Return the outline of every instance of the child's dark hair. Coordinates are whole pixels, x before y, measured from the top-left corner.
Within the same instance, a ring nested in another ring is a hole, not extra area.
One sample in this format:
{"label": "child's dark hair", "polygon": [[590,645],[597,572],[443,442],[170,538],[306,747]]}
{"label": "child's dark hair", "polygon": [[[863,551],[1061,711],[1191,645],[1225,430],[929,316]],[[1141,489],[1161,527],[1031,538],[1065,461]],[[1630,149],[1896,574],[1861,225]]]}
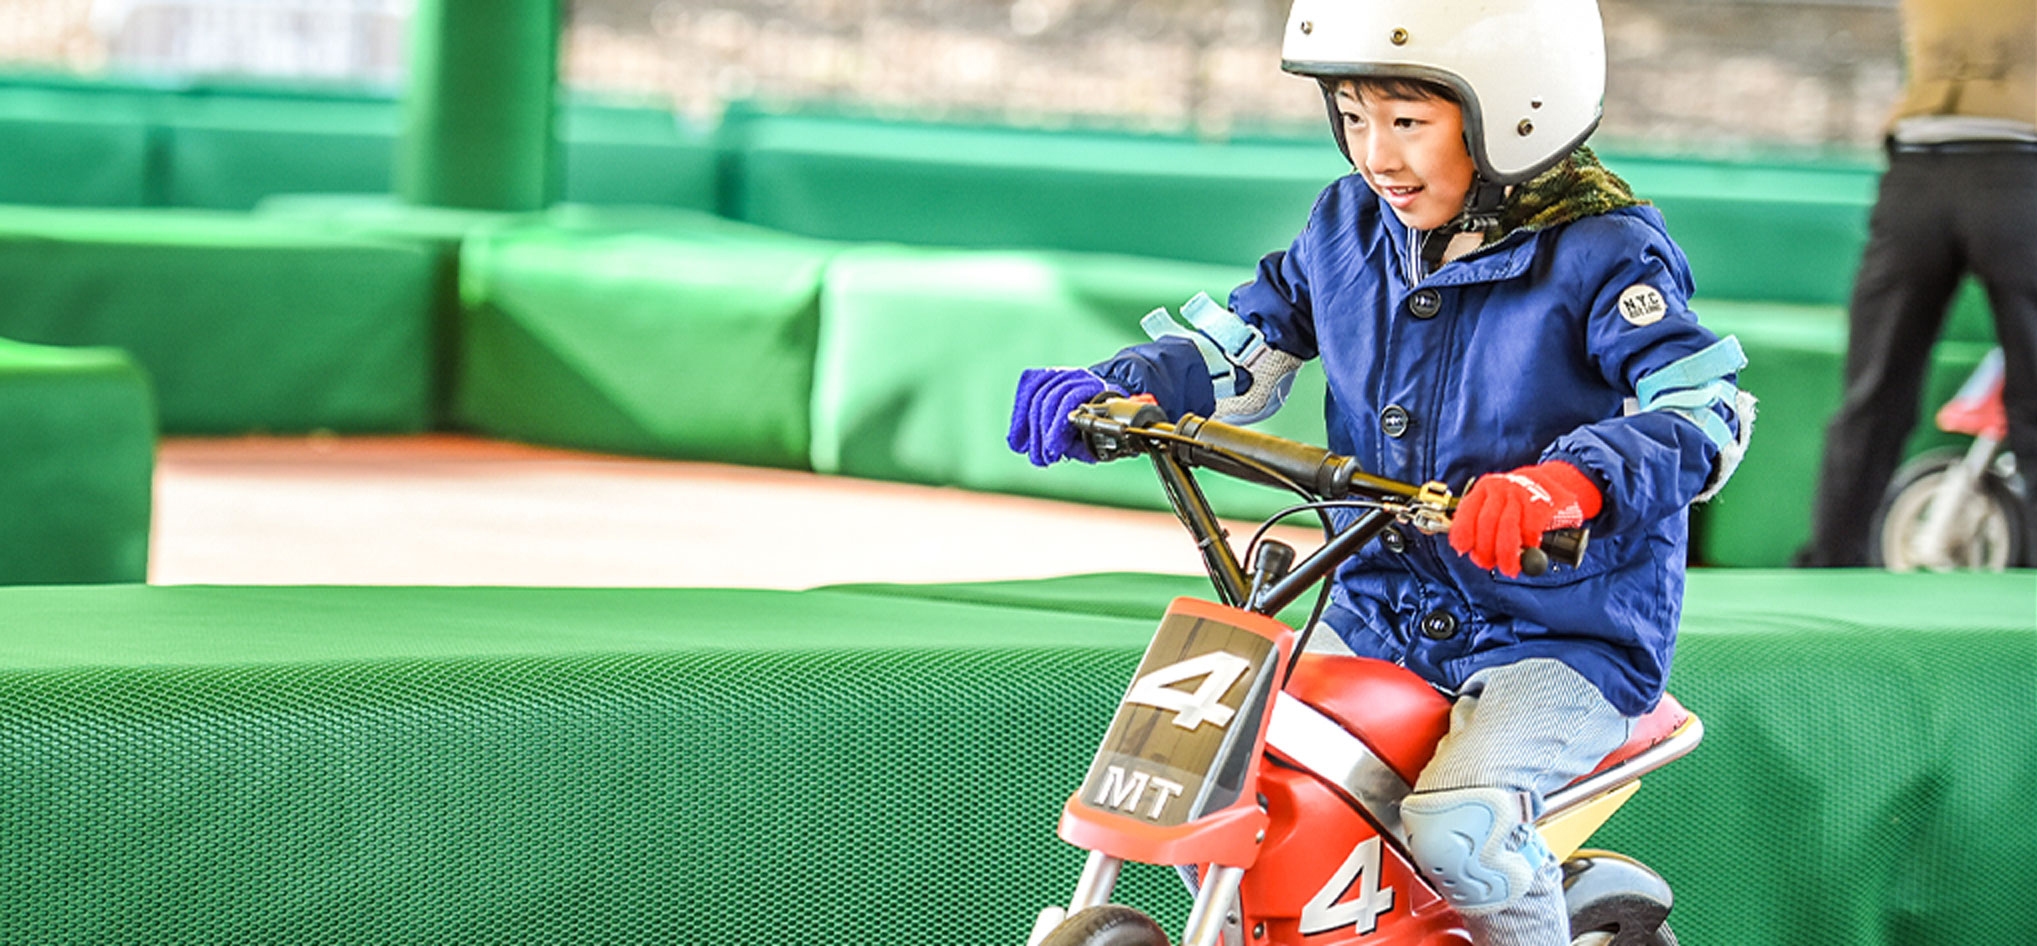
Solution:
{"label": "child's dark hair", "polygon": [[1351,82],[1360,100],[1373,97],[1401,101],[1416,101],[1438,99],[1462,107],[1462,98],[1456,90],[1438,81],[1404,76],[1354,76],[1346,79],[1326,80],[1332,90],[1342,82]]}

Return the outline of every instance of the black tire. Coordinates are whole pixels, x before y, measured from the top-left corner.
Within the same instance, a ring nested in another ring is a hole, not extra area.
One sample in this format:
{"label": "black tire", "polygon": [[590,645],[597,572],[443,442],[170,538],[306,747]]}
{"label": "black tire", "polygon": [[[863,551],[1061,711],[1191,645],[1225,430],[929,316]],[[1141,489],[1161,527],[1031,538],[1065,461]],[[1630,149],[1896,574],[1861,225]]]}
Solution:
{"label": "black tire", "polygon": [[[1646,938],[1631,946],[1678,946],[1676,938],[1668,922],[1664,921]],[[1585,933],[1576,935],[1573,939],[1574,946],[1599,946],[1610,943],[1610,934]]]}
{"label": "black tire", "polygon": [[1139,910],[1127,906],[1107,904],[1082,910],[1064,920],[1041,942],[1040,946],[1169,946],[1168,937],[1152,919]]}
{"label": "black tire", "polygon": [[[1899,467],[1874,517],[1868,551],[1870,564],[1896,571],[1910,571],[1923,565],[1910,549],[1911,537],[1922,522],[1932,494],[1950,470],[1962,463],[1965,453],[1957,448],[1927,452]],[[2025,509],[2014,488],[1997,470],[1991,469],[1980,479],[1977,509],[1963,521],[1959,544],[1953,551],[1955,567],[1966,570],[1998,571],[2024,563],[2028,550],[2024,549]]]}

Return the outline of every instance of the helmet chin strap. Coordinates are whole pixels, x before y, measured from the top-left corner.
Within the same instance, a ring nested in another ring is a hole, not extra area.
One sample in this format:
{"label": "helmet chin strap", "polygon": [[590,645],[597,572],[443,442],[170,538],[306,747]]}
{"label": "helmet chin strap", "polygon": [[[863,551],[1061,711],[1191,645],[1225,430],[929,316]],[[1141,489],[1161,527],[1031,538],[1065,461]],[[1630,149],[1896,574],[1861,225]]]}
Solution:
{"label": "helmet chin strap", "polygon": [[1451,241],[1459,234],[1482,232],[1497,224],[1500,207],[1507,193],[1507,186],[1488,181],[1483,175],[1475,172],[1462,209],[1451,221],[1428,233],[1423,239],[1422,254],[1424,263],[1431,272],[1440,265]]}

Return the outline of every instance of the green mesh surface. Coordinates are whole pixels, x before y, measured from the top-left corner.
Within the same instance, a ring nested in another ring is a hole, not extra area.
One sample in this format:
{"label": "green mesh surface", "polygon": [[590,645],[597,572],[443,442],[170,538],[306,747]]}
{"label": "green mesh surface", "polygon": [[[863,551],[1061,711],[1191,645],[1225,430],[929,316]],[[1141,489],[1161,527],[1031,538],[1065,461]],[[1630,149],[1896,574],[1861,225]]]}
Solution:
{"label": "green mesh surface", "polygon": [[[132,587],[0,589],[0,943],[581,943],[830,941],[905,946],[1020,942],[1037,905],[1067,896],[1081,860],[1052,830],[1165,600],[1204,588],[1195,577],[1091,576],[1046,582],[811,591]],[[2016,943],[2037,920],[2026,894],[2037,877],[2037,829],[2023,816],[2037,770],[2037,581],[2031,576],[1929,576],[1741,571],[1695,573],[1674,690],[1708,722],[1705,745],[1658,775],[1595,841],[1642,857],[1676,885],[1678,928],[1691,943],[1915,945]],[[1177,928],[1187,901],[1170,871],[1135,867],[1121,893]]]}
{"label": "green mesh surface", "polygon": [[[813,941],[940,944],[1021,940],[1033,909],[1071,884],[1081,859],[1052,836],[1057,809],[1087,761],[1067,746],[1095,740],[1135,661],[1146,623],[826,594],[441,590],[133,588],[87,597],[42,588],[0,593],[0,933],[6,943],[589,943]],[[1132,890],[1178,881],[1153,869]]]}

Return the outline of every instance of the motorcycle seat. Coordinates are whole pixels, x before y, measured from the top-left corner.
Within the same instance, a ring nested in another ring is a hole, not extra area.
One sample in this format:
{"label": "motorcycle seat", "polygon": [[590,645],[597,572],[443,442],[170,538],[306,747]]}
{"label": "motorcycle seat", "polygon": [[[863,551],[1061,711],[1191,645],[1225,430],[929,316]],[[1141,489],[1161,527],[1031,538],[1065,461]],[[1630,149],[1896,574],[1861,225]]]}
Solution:
{"label": "motorcycle seat", "polygon": [[[1330,717],[1364,742],[1411,786],[1432,757],[1436,745],[1448,728],[1451,700],[1407,669],[1382,660],[1348,655],[1305,653],[1285,687],[1286,693]],[[1656,707],[1638,720],[1631,736],[1582,779],[1626,761],[1670,737],[1692,715],[1672,696],[1665,693]]]}

